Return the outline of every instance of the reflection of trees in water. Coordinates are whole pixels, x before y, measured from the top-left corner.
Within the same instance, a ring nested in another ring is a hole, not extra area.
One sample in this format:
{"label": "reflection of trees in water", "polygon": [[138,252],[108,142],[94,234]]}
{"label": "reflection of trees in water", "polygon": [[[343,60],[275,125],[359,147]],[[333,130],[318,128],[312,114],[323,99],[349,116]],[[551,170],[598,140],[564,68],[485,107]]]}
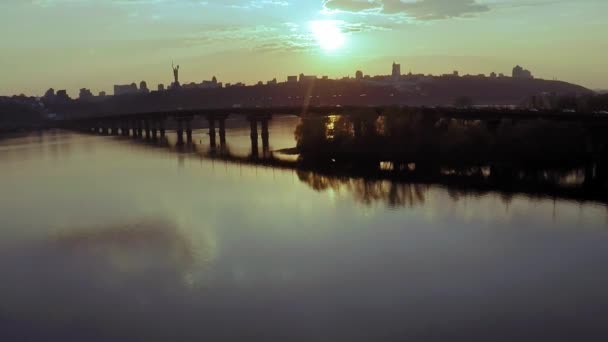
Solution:
{"label": "reflection of trees in water", "polygon": [[341,191],[345,191],[352,195],[355,200],[366,205],[371,205],[376,202],[381,202],[391,207],[413,207],[424,204],[425,200],[425,194],[429,186],[422,184],[402,183],[386,180],[367,180],[363,178],[358,178],[336,177],[322,175],[314,172],[300,170],[297,173],[300,180],[308,185],[313,189],[320,192],[328,190]]}

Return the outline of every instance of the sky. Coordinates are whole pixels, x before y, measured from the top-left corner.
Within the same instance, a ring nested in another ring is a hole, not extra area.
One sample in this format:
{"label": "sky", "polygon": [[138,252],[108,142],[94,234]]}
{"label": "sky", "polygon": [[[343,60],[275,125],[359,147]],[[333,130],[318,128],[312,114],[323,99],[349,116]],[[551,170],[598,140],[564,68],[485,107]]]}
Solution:
{"label": "sky", "polygon": [[443,74],[458,70],[461,74],[498,73],[510,74],[516,63],[531,70],[537,78],[564,80],[594,89],[608,89],[608,0],[0,0],[0,95],[24,94],[41,96],[48,88],[65,89],[75,98],[80,88],[90,88],[93,92],[106,91],[111,94],[114,84],[128,84],[145,80],[152,90],[160,83],[167,85],[172,81],[171,63],[180,64],[180,83],[208,81],[215,75],[219,81],[252,83],[274,79],[285,80],[287,76],[301,74],[335,77],[354,76],[356,69],[368,74],[390,74],[392,61],[400,62],[403,73]]}

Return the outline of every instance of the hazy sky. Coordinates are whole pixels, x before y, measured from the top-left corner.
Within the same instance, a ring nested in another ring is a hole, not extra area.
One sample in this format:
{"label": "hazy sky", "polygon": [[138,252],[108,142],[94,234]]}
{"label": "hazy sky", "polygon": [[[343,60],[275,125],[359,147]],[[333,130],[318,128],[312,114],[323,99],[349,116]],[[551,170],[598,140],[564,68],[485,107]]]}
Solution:
{"label": "hazy sky", "polygon": [[393,59],[401,63],[403,72],[440,74],[458,70],[462,73],[509,72],[516,63],[528,68],[537,76],[548,79],[557,78],[593,88],[608,88],[608,0],[236,0],[0,0],[0,36],[2,43],[0,58],[0,94],[24,93],[39,96],[48,88],[67,89],[73,97],[81,87],[112,92],[112,85],[146,80],[151,89],[159,83],[170,84],[172,59],[180,65],[181,83],[209,79],[215,74],[223,82],[243,81],[249,83],[276,78],[282,81],[287,75],[303,73],[335,77],[353,75],[358,68],[369,74],[389,74]]}

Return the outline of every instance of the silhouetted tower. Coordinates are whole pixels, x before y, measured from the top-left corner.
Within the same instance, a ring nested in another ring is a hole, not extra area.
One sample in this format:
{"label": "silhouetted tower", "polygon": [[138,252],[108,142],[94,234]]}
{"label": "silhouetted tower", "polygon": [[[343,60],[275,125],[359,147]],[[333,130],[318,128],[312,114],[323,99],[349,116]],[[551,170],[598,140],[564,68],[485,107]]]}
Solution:
{"label": "silhouetted tower", "polygon": [[401,76],[401,65],[394,62],[393,61],[392,70],[392,76],[393,78],[397,78]]}
{"label": "silhouetted tower", "polygon": [[146,93],[145,94],[149,93],[149,88],[148,90],[147,83],[145,81],[141,81],[140,83],[140,87],[139,91],[142,93]]}

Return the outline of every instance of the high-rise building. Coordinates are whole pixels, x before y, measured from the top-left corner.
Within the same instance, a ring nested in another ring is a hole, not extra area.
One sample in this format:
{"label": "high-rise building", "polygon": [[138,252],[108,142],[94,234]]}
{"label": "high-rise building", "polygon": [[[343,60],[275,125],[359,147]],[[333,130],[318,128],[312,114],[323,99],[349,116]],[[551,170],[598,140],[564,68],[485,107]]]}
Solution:
{"label": "high-rise building", "polygon": [[517,66],[513,68],[512,75],[513,78],[526,79],[533,79],[533,75],[532,75],[531,71],[528,70],[518,65]]}
{"label": "high-rise building", "polygon": [[79,94],[79,99],[82,100],[87,100],[93,98],[93,94],[92,93],[89,89],[85,88],[81,88]]}
{"label": "high-rise building", "polygon": [[140,83],[140,87],[139,91],[142,93],[146,94],[150,92],[145,81],[141,81]]}
{"label": "high-rise building", "polygon": [[396,78],[401,76],[401,65],[394,62],[393,61],[392,70],[392,77]]}
{"label": "high-rise building", "polygon": [[114,85],[114,94],[115,96],[120,95],[134,94],[138,93],[138,89],[136,84],[134,83],[133,83],[129,85]]}
{"label": "high-rise building", "polygon": [[356,79],[359,80],[363,79],[364,76],[362,71],[361,70],[357,70],[355,76]]}
{"label": "high-rise building", "polygon": [[317,76],[313,75],[304,75],[302,72],[299,76],[299,82],[308,82],[313,81],[317,79]]}

